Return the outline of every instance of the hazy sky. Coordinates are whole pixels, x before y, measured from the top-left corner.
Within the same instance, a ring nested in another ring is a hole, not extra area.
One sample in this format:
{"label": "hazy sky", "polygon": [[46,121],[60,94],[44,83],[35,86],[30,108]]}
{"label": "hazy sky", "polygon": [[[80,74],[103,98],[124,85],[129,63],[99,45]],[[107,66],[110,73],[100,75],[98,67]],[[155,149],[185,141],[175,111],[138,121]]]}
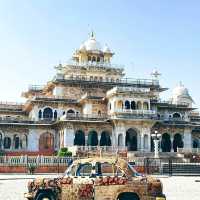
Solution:
{"label": "hazy sky", "polygon": [[81,0],[77,1],[45,0],[0,0],[0,94],[0,99],[4,101],[23,101],[20,97],[22,91],[26,90],[29,84],[44,84],[46,81],[51,80],[55,72],[54,67],[59,61],[64,62],[70,58],[74,50],[79,47],[82,42],[87,39],[89,31],[93,29],[96,35],[96,39],[103,44],[107,43],[115,53],[113,63],[123,64],[128,77],[139,78],[149,78],[149,75],[156,66],[162,74],[161,81],[162,86],[170,88],[170,90],[162,95],[166,98],[170,97],[173,89],[181,80],[189,90],[193,98],[196,103],[195,107],[200,107],[200,92],[199,94],[200,80],[200,1],[196,0],[128,0]]}

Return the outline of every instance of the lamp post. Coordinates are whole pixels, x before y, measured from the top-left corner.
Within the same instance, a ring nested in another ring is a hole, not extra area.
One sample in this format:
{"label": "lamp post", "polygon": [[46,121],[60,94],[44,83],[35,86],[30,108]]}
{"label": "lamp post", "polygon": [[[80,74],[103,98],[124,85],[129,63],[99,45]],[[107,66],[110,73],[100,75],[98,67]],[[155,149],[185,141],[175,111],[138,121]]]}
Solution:
{"label": "lamp post", "polygon": [[154,143],[154,158],[159,158],[159,141],[161,137],[161,134],[157,132],[159,131],[155,130],[155,132],[151,135],[153,139]]}

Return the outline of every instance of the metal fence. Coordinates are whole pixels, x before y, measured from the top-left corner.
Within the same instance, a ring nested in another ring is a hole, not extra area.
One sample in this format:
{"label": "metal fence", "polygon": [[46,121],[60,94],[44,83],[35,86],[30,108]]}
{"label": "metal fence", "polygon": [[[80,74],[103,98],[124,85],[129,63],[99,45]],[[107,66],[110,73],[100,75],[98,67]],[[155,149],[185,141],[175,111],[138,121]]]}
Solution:
{"label": "metal fence", "polygon": [[169,175],[200,175],[200,162],[191,162],[191,161],[187,159],[173,158],[135,158],[135,159],[132,163],[136,169],[140,170],[141,171],[146,174],[150,174]]}

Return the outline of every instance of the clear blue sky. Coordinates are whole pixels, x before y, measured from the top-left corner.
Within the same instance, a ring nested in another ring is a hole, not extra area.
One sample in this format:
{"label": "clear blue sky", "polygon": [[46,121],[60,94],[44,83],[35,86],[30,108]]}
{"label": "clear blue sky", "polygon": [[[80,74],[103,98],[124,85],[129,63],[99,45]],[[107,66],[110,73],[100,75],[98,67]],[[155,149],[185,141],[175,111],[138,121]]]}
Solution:
{"label": "clear blue sky", "polygon": [[79,47],[81,43],[86,39],[91,28],[95,31],[96,37],[102,44],[107,43],[116,54],[113,60],[114,63],[124,64],[128,77],[138,78],[149,78],[149,75],[153,68],[157,67],[162,74],[161,81],[162,86],[170,88],[170,90],[162,95],[166,98],[170,97],[173,88],[181,81],[187,86],[198,108],[200,105],[200,95],[199,91],[200,83],[199,79],[200,75],[200,1],[196,0],[128,0],[83,0],[76,1],[58,0],[0,0],[0,100],[17,101],[23,101],[20,97],[22,91],[26,90],[29,84],[43,84],[52,78],[55,72],[54,67],[59,61],[64,62],[70,58],[74,49]]}

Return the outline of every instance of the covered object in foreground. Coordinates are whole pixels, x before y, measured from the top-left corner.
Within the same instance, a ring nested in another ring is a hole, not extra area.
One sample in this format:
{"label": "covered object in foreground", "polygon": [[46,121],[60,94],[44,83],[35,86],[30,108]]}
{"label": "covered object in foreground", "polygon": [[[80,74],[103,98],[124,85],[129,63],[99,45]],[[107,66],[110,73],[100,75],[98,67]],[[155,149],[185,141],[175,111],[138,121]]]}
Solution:
{"label": "covered object in foreground", "polygon": [[162,192],[162,183],[157,179],[150,177],[146,177],[139,174],[124,159],[118,158],[104,158],[96,157],[94,158],[90,158],[77,160],[73,162],[62,177],[54,178],[55,179],[38,178],[28,183],[28,193],[25,194],[25,197],[29,200],[99,200],[166,200],[165,196]]}

